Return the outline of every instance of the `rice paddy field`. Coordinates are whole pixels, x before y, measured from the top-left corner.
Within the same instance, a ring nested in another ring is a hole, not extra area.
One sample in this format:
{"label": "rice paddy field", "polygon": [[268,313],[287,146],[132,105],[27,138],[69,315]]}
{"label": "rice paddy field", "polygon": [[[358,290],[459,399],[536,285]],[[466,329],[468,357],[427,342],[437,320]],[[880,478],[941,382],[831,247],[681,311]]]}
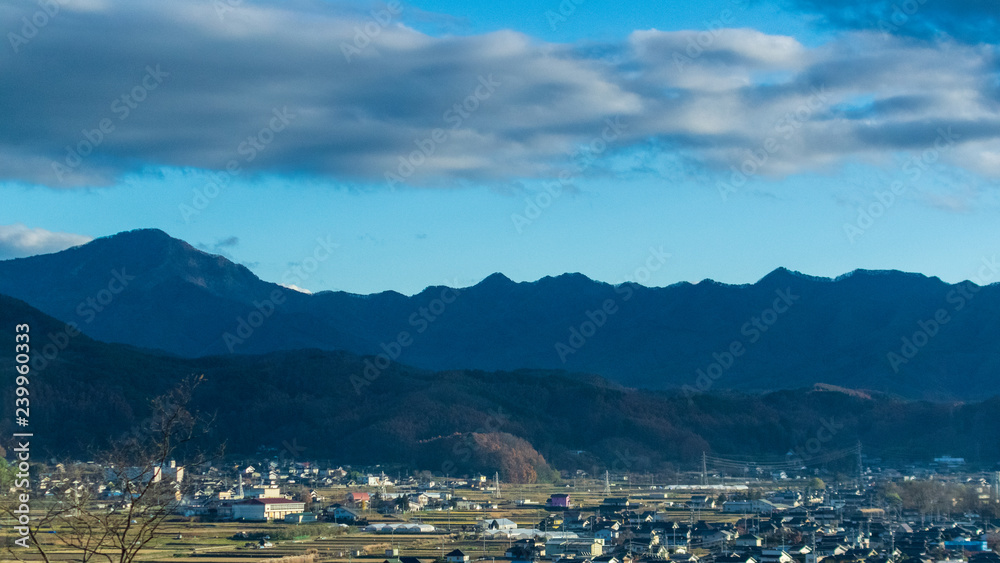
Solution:
{"label": "rice paddy field", "polygon": [[[670,491],[660,488],[616,486],[606,495],[603,483],[593,482],[574,486],[540,485],[501,486],[501,498],[494,498],[491,492],[466,489],[456,489],[453,496],[484,504],[495,504],[497,508],[484,510],[418,511],[393,515],[382,515],[372,512],[364,513],[371,523],[416,522],[434,525],[439,532],[427,534],[377,534],[339,527],[331,523],[294,524],[253,522],[201,522],[191,518],[171,518],[161,526],[154,541],[140,555],[137,561],[183,563],[230,563],[274,560],[314,553],[316,562],[379,563],[386,558],[386,550],[396,548],[400,555],[433,560],[456,548],[461,549],[474,560],[502,559],[512,540],[484,538],[472,530],[480,520],[491,518],[507,518],[516,522],[519,528],[533,528],[551,512],[544,508],[545,501],[554,493],[570,493],[574,507],[591,514],[605,497],[627,497],[643,509],[665,511],[671,519],[686,520],[693,518],[710,521],[732,521],[739,517],[712,510],[695,513],[682,506],[696,490]],[[47,549],[50,562],[81,561],[79,553],[61,546],[56,536],[65,530],[42,530],[40,542]],[[0,561],[42,561],[42,557],[30,550],[4,548]],[[271,539],[272,547],[247,547],[248,539],[231,539],[240,532],[292,539]],[[10,546],[13,539],[12,520],[0,523],[4,544]],[[342,488],[335,491],[318,491],[329,499],[325,504],[340,501],[346,493]],[[523,505],[514,502],[526,499],[539,504]],[[705,491],[700,494],[719,494]]]}

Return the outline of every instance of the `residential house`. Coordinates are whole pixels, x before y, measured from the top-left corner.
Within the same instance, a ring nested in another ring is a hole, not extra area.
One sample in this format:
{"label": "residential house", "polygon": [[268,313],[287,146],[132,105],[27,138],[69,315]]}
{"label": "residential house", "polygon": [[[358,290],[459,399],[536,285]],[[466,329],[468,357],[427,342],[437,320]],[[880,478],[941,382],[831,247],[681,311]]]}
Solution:
{"label": "residential house", "polygon": [[346,502],[351,505],[358,508],[366,509],[370,502],[370,494],[366,492],[349,492],[346,498]]}
{"label": "residential house", "polygon": [[665,559],[668,554],[667,548],[653,540],[645,540],[633,539],[624,541],[622,548],[628,553],[641,555],[645,558]]}
{"label": "residential house", "polygon": [[680,551],[671,555],[670,558],[671,561],[677,563],[698,563],[700,560],[698,556],[694,554],[684,551]]}
{"label": "residential house", "polygon": [[546,546],[546,551],[549,557],[554,560],[568,558],[592,557],[602,555],[603,551],[603,540],[576,538],[551,541]]}
{"label": "residential house", "polygon": [[335,522],[338,523],[352,524],[359,523],[364,519],[360,512],[354,509],[342,506],[338,506],[333,508],[332,515]]}
{"label": "residential house", "polygon": [[689,508],[700,510],[715,508],[715,498],[708,495],[693,495],[687,503]]}
{"label": "residential house", "polygon": [[569,494],[558,493],[552,495],[547,502],[547,506],[554,508],[570,509],[572,505]]}
{"label": "residential house", "polygon": [[414,494],[408,495],[409,502],[409,506],[413,509],[419,509],[425,507],[430,501],[430,497],[425,493],[420,493],[418,494]]}
{"label": "residential house", "polygon": [[605,527],[600,529],[594,533],[594,537],[598,539],[602,539],[606,545],[617,543],[617,540],[621,537],[621,533],[617,526],[617,522],[613,524],[617,527]]}
{"label": "residential house", "polygon": [[735,547],[759,547],[763,545],[763,539],[757,535],[749,534],[743,534],[736,537],[731,541],[731,545]]}
{"label": "residential house", "polygon": [[706,549],[722,545],[732,537],[732,533],[722,528],[702,521],[698,523],[692,533],[692,543]]}
{"label": "residential house", "polygon": [[608,554],[603,554],[599,556],[591,558],[592,563],[633,563],[633,558],[630,554],[626,553],[619,556]]}
{"label": "residential house", "polygon": [[564,519],[556,514],[551,514],[538,523],[537,528],[543,531],[560,531],[564,530]]}
{"label": "residential house", "polygon": [[398,556],[398,550],[389,549],[386,553],[387,558],[381,563],[425,563],[425,562],[415,557],[409,556]]}
{"label": "residential house", "polygon": [[795,559],[787,552],[783,549],[761,549],[759,559],[760,563],[795,563]]}
{"label": "residential house", "polygon": [[626,509],[631,507],[633,505],[627,497],[613,497],[609,498],[605,498],[600,506],[603,508],[610,508],[616,510]]}
{"label": "residential house", "polygon": [[504,555],[510,559],[512,563],[532,563],[545,556],[546,552],[545,545],[532,538],[518,540],[510,547]]}

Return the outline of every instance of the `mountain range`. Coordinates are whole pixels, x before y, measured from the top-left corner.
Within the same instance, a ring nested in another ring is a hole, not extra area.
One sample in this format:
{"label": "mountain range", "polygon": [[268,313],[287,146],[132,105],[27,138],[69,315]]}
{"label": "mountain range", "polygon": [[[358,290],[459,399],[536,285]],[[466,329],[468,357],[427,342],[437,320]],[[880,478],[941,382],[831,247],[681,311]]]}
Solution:
{"label": "mountain range", "polygon": [[377,376],[391,364],[404,364],[422,370],[556,370],[597,375],[625,387],[653,389],[768,391],[803,388],[819,383],[875,391],[910,399],[973,400],[1000,394],[1000,285],[948,284],[934,277],[891,271],[856,271],[834,279],[813,277],[779,268],[753,284],[730,285],[709,281],[650,288],[630,283],[614,286],[571,273],[518,284],[498,273],[469,288],[430,287],[412,297],[393,292],[364,295],[330,291],[308,294],[262,280],[245,267],[197,249],[158,230],[137,230],[99,239],[53,254],[0,261],[0,293],[17,299],[63,322],[73,323],[95,340],[166,352],[182,358],[261,354],[308,349],[345,352],[365,357],[358,375]]}
{"label": "mountain range", "polygon": [[[500,472],[503,479],[528,482],[553,479],[554,469],[620,473],[666,472],[695,467],[703,453],[795,462],[853,474],[856,456],[844,452],[862,440],[866,455],[893,461],[925,461],[945,453],[965,457],[976,467],[991,468],[1000,457],[1000,397],[964,404],[906,400],[878,393],[865,393],[825,385],[759,394],[718,391],[689,396],[679,391],[652,391],[627,388],[599,377],[538,370],[489,372],[476,370],[427,371],[394,362],[366,385],[354,384],[372,357],[314,349],[272,352],[258,355],[231,354],[193,358],[96,341],[17,299],[0,295],[0,341],[14,342],[15,325],[28,323],[33,340],[30,380],[30,427],[14,427],[14,416],[0,418],[1,444],[12,448],[11,432],[33,431],[32,453],[40,459],[99,459],[112,440],[140,426],[149,413],[150,398],[167,392],[189,376],[204,376],[188,408],[212,420],[211,432],[191,445],[207,451],[224,442],[226,454],[243,458],[263,455],[367,465],[382,464],[454,475]],[[14,362],[0,363],[0,379],[14,381]],[[0,401],[14,404],[15,387],[0,387]]]}

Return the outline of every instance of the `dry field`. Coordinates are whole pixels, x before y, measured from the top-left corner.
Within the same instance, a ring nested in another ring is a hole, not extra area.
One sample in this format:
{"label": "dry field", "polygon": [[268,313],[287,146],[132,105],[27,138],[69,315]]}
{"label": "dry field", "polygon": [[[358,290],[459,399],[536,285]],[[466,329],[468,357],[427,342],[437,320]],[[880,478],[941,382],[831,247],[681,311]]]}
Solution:
{"label": "dry field", "polygon": [[[669,502],[680,504],[688,500],[694,491],[667,491],[660,488],[617,486],[606,496],[601,482],[578,482],[576,486],[538,485],[501,486],[501,499],[494,498],[491,492],[457,488],[454,494],[472,501],[497,504],[497,508],[479,511],[421,511],[398,515],[365,514],[371,522],[419,522],[434,525],[442,532],[433,534],[373,534],[352,530],[348,532],[328,523],[303,524],[236,522],[201,522],[186,518],[174,518],[164,524],[150,547],[139,558],[145,562],[200,563],[229,563],[259,561],[306,554],[307,550],[316,550],[319,562],[378,563],[385,559],[385,550],[394,547],[403,555],[433,560],[456,548],[463,549],[473,560],[502,558],[511,540],[485,540],[469,530],[484,518],[508,518],[525,528],[533,527],[550,513],[543,506],[546,499],[553,493],[570,493],[574,506],[590,512],[607,496],[627,497],[641,505],[641,510],[659,510],[667,512],[673,519],[687,520],[693,517],[709,521],[732,521],[739,517],[714,511],[703,511],[694,515],[689,509],[664,506]],[[236,533],[240,532],[291,535],[295,539],[272,539],[273,548],[246,548],[247,539],[231,539]],[[42,543],[49,549],[51,561],[78,561],[71,551],[59,547],[55,534],[42,533]],[[326,495],[329,503],[340,500],[346,493],[341,489],[319,492]],[[16,555],[28,561],[41,561],[37,554],[18,550]],[[11,522],[3,522],[4,543],[11,541]],[[0,557],[4,563],[16,560],[8,549]],[[520,506],[514,503],[520,499],[528,499],[539,504]]]}

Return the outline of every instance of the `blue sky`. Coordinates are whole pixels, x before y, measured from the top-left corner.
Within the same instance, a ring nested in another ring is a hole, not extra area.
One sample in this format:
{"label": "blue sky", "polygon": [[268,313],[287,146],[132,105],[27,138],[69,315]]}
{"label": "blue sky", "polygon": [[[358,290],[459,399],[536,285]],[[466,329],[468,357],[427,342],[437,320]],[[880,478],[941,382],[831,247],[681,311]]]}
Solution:
{"label": "blue sky", "polygon": [[668,2],[405,2],[401,4],[243,1],[148,3],[105,1],[67,3],[32,34],[22,19],[36,17],[37,4],[0,1],[6,43],[0,63],[0,259],[50,252],[124,230],[152,227],[248,266],[263,279],[274,281],[311,254],[319,238],[337,240],[337,251],[300,285],[305,289],[413,293],[434,284],[471,285],[497,270],[520,282],[572,271],[612,283],[631,279],[653,249],[672,255],[648,285],[712,279],[732,283],[753,282],[780,265],[814,275],[837,276],[857,268],[913,270],[954,282],[974,276],[981,261],[999,253],[997,189],[1000,176],[1000,64],[997,57],[997,9],[993,3],[963,0],[948,4],[793,0]]}

